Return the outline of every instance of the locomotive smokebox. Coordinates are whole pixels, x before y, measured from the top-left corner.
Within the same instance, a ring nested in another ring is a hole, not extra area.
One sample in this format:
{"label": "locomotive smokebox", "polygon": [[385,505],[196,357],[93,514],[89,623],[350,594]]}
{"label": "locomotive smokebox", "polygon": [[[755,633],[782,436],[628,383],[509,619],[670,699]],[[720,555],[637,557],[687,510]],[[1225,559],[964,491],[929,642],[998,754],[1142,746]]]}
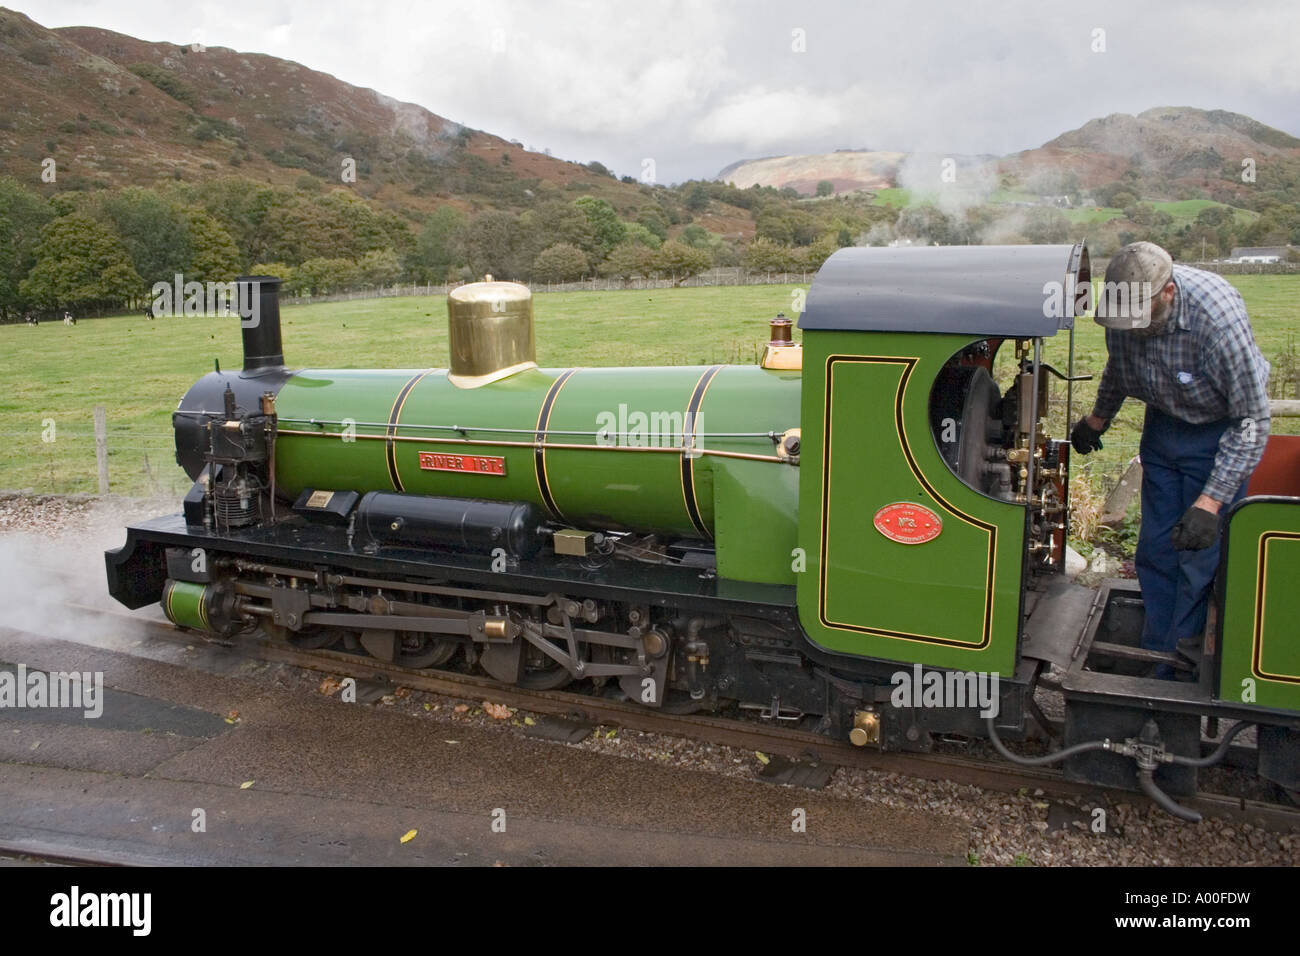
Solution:
{"label": "locomotive smokebox", "polygon": [[488,275],[484,281],[460,286],[448,295],[448,309],[450,356],[449,382],[460,388],[474,388],[500,380],[528,368],[536,368],[532,302],[531,292],[525,285],[512,282],[494,281]]}
{"label": "locomotive smokebox", "polygon": [[240,276],[236,281],[241,319],[245,373],[254,373],[264,369],[283,368],[284,362],[279,304],[280,277],[264,276]]}

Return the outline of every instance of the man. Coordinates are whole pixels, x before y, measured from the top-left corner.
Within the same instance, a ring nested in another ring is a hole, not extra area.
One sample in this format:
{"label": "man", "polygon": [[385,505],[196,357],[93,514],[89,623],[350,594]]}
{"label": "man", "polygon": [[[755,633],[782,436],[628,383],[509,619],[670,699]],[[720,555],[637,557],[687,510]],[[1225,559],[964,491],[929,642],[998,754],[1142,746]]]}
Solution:
{"label": "man", "polygon": [[[1139,456],[1143,465],[1142,518],[1135,565],[1146,606],[1142,648],[1171,653],[1180,645],[1196,660],[1219,556],[1219,530],[1222,510],[1245,494],[1245,483],[1261,459],[1271,422],[1266,386],[1270,368],[1257,347],[1241,295],[1220,275],[1174,264],[1166,251],[1154,243],[1139,242],[1123,247],[1109,263],[1095,321],[1105,327],[1108,358],[1092,413],[1083,417],[1071,431],[1072,446],[1083,455],[1102,447],[1100,439],[1128,396],[1147,403]],[[1162,663],[1153,676],[1171,678],[1174,669]]]}

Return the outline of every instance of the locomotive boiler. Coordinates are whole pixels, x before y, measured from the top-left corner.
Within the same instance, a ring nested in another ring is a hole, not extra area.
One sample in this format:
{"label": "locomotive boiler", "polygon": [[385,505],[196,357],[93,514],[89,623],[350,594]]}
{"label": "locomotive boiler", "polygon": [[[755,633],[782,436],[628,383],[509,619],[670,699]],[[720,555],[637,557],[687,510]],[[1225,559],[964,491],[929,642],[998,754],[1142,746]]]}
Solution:
{"label": "locomotive boiler", "polygon": [[[1218,614],[1210,622],[1204,661],[1180,683],[1141,676],[1164,656],[1140,650],[1141,599],[1131,584],[1116,581],[1096,592],[1064,577],[1070,447],[1044,428],[1053,379],[1073,382],[1073,322],[1089,309],[1089,259],[1085,246],[842,249],[814,277],[795,345],[784,317],[773,321],[763,359],[755,365],[548,368],[538,367],[528,288],[485,279],[448,295],[450,368],[290,370],[284,363],[275,278],[238,280],[253,314],[244,324],[244,369],[208,373],[187,392],[173,416],[178,460],[194,482],[180,512],[128,528],[126,545],[106,555],[110,593],[129,608],[159,602],[175,624],[228,636],[253,629],[306,648],[342,645],[409,666],[479,668],[501,681],[541,689],[572,683],[666,710],[746,708],[767,719],[808,722],[860,745],[926,750],[943,734],[986,736],[1011,760],[1003,741],[1045,728],[1065,739],[1051,759],[1076,778],[1145,790],[1178,812],[1168,795],[1194,791],[1197,769],[1223,754],[1202,744],[1203,716],[1258,727],[1258,772],[1288,790],[1300,789],[1300,670],[1284,585],[1300,568],[1300,479],[1281,463],[1296,445],[1274,435],[1260,473],[1269,481],[1228,516]],[[901,674],[954,687],[993,676],[994,706],[897,694]],[[1057,728],[1034,705],[1034,689],[1047,680],[1066,696],[1065,726]],[[1043,355],[1052,340],[1068,356],[1062,372]]]}

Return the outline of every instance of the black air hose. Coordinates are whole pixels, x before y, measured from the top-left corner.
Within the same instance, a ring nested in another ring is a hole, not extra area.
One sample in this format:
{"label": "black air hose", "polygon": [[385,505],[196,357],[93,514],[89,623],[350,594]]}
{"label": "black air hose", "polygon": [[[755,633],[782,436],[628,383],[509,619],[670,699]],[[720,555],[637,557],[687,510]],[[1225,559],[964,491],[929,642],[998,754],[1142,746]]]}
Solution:
{"label": "black air hose", "polygon": [[1191,758],[1178,755],[1171,755],[1171,762],[1185,766],[1201,768],[1208,767],[1219,762],[1226,754],[1229,747],[1234,738],[1246,728],[1254,725],[1246,721],[1239,721],[1225,734],[1216,749],[1206,756],[1201,758]]}
{"label": "black air hose", "polygon": [[987,717],[986,722],[989,738],[1000,755],[1011,762],[1028,766],[1042,766],[1059,762],[1077,754],[1099,750],[1110,750],[1112,746],[1109,739],[1085,742],[1039,757],[1026,757],[1014,754],[1006,748],[997,733],[993,717]]}
{"label": "black air hose", "polygon": [[1150,799],[1167,812],[1183,820],[1194,823],[1202,822],[1202,815],[1195,811],[1184,807],[1177,803],[1154,782],[1154,769],[1138,768],[1138,780],[1142,790]]}

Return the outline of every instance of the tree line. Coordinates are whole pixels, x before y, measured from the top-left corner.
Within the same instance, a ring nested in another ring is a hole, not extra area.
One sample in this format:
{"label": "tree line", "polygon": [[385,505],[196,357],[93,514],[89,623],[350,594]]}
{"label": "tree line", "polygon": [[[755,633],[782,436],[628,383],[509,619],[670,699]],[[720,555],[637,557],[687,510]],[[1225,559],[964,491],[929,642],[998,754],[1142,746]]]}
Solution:
{"label": "tree line", "polygon": [[589,277],[685,279],[716,266],[742,266],[754,272],[813,272],[840,246],[892,243],[1067,242],[1088,236],[1096,255],[1111,255],[1122,243],[1150,238],[1183,260],[1226,255],[1234,245],[1300,244],[1300,205],[1271,194],[1261,197],[1257,217],[1248,220],[1221,205],[1202,209],[1192,222],[1178,221],[1141,198],[1149,184],[1131,171],[1116,182],[1082,193],[1076,180],[1062,186],[1075,203],[1123,209],[1123,221],[1083,225],[1056,208],[979,204],[954,212],[924,201],[901,209],[875,204],[872,194],[828,195],[824,184],[813,199],[787,189],[694,181],[671,187],[646,187],[620,206],[590,195],[569,199],[545,193],[525,209],[469,208],[451,202],[426,215],[403,214],[305,174],[294,187],[272,186],[237,177],[114,189],[61,191],[46,198],[11,178],[0,177],[0,320],[12,320],[29,311],[101,312],[145,302],[155,282],[229,281],[242,272],[279,275],[288,294],[316,295],[399,282],[437,283],[472,280],[487,274],[521,281],[566,283]]}
{"label": "tree line", "polygon": [[[571,200],[548,198],[521,212],[489,208],[471,212],[448,203],[419,220],[398,215],[343,188],[331,189],[305,175],[296,188],[268,186],[237,177],[145,187],[60,192],[47,199],[11,178],[0,178],[0,318],[11,320],[29,311],[99,312],[146,301],[155,282],[171,284],[178,273],[188,282],[229,281],[242,272],[282,276],[287,294],[321,294],[403,281],[434,283],[471,280],[486,274],[524,281],[563,283],[597,275],[624,279],[665,276],[683,280],[717,265],[746,265],[766,269],[806,267],[851,240],[851,230],[840,220],[820,226],[792,211],[790,223],[764,212],[764,226],[787,238],[775,248],[761,243],[751,256],[738,235],[722,236],[692,221],[695,213],[718,201],[740,216],[789,199],[770,187],[742,190],[716,183],[693,183],[665,193],[667,201],[646,201],[638,207],[617,209],[606,199],[584,196]],[[821,238],[811,258],[796,247],[811,246]]]}

